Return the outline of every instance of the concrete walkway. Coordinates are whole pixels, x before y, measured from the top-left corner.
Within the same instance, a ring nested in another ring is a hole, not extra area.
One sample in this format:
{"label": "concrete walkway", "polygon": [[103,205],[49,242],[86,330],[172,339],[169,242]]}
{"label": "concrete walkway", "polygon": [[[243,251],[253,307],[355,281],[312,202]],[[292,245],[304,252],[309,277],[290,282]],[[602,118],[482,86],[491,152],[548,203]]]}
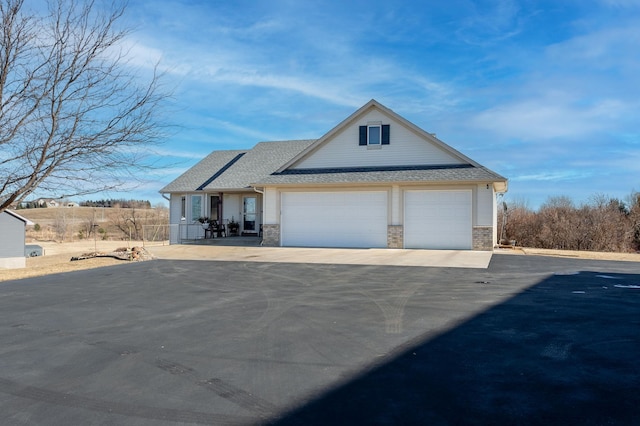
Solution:
{"label": "concrete walkway", "polygon": [[359,265],[413,266],[432,267],[463,268],[487,268],[493,253],[489,251],[431,250],[381,249],[344,249],[322,248],[254,247],[190,245],[148,246],[147,250],[159,259],[237,261],[241,262],[252,261],[256,262],[334,264]]}

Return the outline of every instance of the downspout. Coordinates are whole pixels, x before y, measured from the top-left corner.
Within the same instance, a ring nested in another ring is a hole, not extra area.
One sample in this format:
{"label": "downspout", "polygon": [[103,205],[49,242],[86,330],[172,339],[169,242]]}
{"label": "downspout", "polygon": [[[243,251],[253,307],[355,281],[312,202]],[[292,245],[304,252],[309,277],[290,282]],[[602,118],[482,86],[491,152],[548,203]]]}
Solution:
{"label": "downspout", "polygon": [[170,198],[169,198],[164,194],[166,193],[161,193],[162,198],[163,198],[168,201],[170,202],[171,201]]}

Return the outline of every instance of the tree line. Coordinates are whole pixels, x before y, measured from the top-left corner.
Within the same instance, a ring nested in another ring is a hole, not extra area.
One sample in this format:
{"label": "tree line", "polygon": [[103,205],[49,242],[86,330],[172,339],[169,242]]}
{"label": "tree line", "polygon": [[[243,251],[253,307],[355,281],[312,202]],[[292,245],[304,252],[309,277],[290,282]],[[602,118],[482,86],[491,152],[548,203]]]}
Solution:
{"label": "tree line", "polygon": [[94,200],[83,201],[79,203],[80,206],[85,207],[93,207],[116,208],[127,208],[150,209],[152,204],[147,200],[136,200],[114,199],[105,199],[93,201]]}
{"label": "tree line", "polygon": [[47,208],[49,206],[45,203],[40,203],[37,201],[32,201],[28,202],[25,202],[18,204],[15,206],[16,210],[25,209],[43,208]]}
{"label": "tree line", "polygon": [[[151,202],[147,200],[136,200],[114,199],[104,199],[93,201],[92,200],[79,202],[78,205],[82,207],[120,208],[126,208],[149,209],[151,208]],[[46,202],[36,201],[22,202],[16,206],[16,209],[24,209],[47,208],[48,206]]]}
{"label": "tree line", "polygon": [[586,203],[577,205],[567,196],[551,197],[536,211],[528,208],[524,202],[503,203],[498,216],[498,230],[501,243],[508,243],[514,241],[520,246],[551,249],[617,252],[640,252],[640,192],[633,192],[626,201],[601,195],[594,196]]}

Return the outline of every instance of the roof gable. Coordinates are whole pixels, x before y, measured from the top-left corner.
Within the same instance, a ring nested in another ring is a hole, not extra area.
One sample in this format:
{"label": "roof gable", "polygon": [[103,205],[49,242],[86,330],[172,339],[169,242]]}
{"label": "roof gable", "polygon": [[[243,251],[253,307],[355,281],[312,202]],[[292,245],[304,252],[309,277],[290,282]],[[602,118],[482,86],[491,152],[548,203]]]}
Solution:
{"label": "roof gable", "polygon": [[[438,139],[433,135],[426,132],[376,101],[371,100],[278,170],[280,172],[304,169],[382,167],[425,167],[449,165],[457,166],[468,165],[479,167],[480,165]],[[390,145],[364,146],[359,145],[359,135],[360,127],[373,124],[388,124],[390,131]]]}
{"label": "roof gable", "polygon": [[[317,140],[301,140],[259,143],[250,150],[215,151],[162,189],[160,193],[207,191],[244,191],[256,186],[314,184],[363,184],[403,182],[456,182],[501,183],[498,187],[501,191],[506,191],[507,179],[484,167],[374,100],[371,100]],[[378,146],[362,146],[359,139],[361,126],[375,124],[380,125],[382,137]],[[385,144],[385,130],[389,131],[389,144]]]}
{"label": "roof gable", "polygon": [[13,211],[9,210],[4,210],[4,211],[0,213],[5,213],[9,216],[22,222],[26,225],[34,225],[34,223],[28,219],[20,215]]}

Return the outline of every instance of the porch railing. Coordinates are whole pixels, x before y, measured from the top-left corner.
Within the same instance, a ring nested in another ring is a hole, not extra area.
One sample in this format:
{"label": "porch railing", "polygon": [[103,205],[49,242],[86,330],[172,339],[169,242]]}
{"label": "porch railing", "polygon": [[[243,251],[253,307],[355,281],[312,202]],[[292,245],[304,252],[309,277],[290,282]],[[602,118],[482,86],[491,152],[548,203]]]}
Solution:
{"label": "porch railing", "polygon": [[[200,224],[168,224],[170,225],[165,225],[167,238],[171,244],[181,244],[185,241],[190,241],[204,238],[205,234],[204,227]],[[147,232],[156,232],[156,230],[151,229]]]}

